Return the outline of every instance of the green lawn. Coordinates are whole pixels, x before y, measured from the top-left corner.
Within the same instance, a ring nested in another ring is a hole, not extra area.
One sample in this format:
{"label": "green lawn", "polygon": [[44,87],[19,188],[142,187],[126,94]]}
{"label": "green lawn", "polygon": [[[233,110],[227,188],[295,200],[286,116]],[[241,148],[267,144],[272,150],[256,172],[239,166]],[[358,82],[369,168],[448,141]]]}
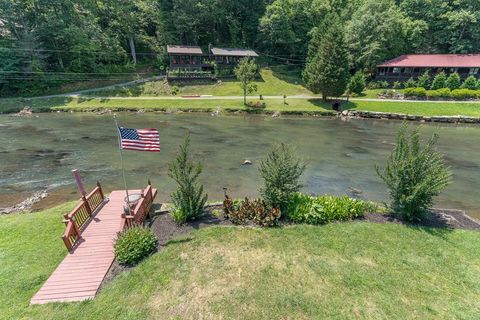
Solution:
{"label": "green lawn", "polygon": [[197,231],[171,242],[165,249],[148,259],[132,270],[122,274],[106,286],[93,301],[78,303],[28,306],[30,299],[66,254],[59,236],[64,231],[60,216],[75,204],[71,203],[39,213],[0,216],[0,314],[5,319],[199,319],[323,319],[327,318],[350,319],[476,319],[480,311],[480,232],[436,230],[391,224],[351,223],[338,223],[325,226],[299,226],[270,229],[260,229],[229,227],[215,227]]}
{"label": "green lawn", "polygon": [[[126,97],[133,96],[171,96],[171,92],[172,86],[176,86],[179,90],[177,95],[198,95],[231,96],[237,96],[243,94],[239,81],[233,80],[225,80],[218,82],[206,80],[199,83],[199,81],[187,81],[179,82],[174,81],[167,84],[163,81],[154,81],[136,86],[117,88],[111,90],[97,91],[90,93],[96,96],[122,96]],[[284,94],[289,95],[309,95],[313,94],[302,85],[301,75],[299,69],[291,69],[283,67],[273,67],[270,69],[262,69],[259,79],[255,83],[259,89],[255,94],[283,96]]]}
{"label": "green lawn", "polygon": [[[53,111],[57,110],[68,111],[82,111],[106,109],[119,110],[131,110],[162,111],[189,110],[211,112],[218,108],[230,111],[245,110],[241,96],[237,99],[167,99],[139,98],[125,99],[93,98],[62,98],[58,97],[49,99],[16,99],[0,100],[0,112],[16,112],[27,106],[31,107],[37,111]],[[456,103],[446,102],[442,103],[412,102],[365,101],[357,100],[342,104],[343,109],[402,113],[406,114],[430,116],[448,116],[459,115],[480,117],[480,103]],[[264,99],[267,106],[266,111],[272,112],[279,111],[286,113],[309,112],[331,114],[331,103],[324,103],[319,99],[287,99],[288,106],[283,104],[283,99]]]}

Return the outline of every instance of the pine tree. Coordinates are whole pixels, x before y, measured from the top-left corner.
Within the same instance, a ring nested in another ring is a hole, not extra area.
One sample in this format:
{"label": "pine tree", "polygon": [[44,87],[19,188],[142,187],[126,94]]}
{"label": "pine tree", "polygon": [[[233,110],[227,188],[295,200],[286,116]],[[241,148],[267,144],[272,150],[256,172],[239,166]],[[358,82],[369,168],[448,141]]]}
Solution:
{"label": "pine tree", "polygon": [[478,87],[479,89],[477,80],[475,77],[475,76],[472,75],[467,78],[466,78],[461,87],[461,88],[465,89],[476,90]]}
{"label": "pine tree", "polygon": [[180,146],[179,151],[174,161],[169,166],[169,177],[176,181],[178,185],[177,189],[171,196],[175,209],[172,214],[173,219],[178,223],[181,224],[189,220],[193,220],[199,217],[203,214],[204,207],[207,200],[207,196],[203,191],[203,185],[198,182],[198,178],[202,171],[202,167],[200,163],[195,164],[192,162],[189,148],[190,144],[190,139],[189,134],[187,134],[184,141]]}
{"label": "pine tree", "polygon": [[432,90],[443,89],[441,88],[446,88],[447,83],[446,85],[447,78],[445,72],[442,71],[442,72],[436,75],[432,83],[431,88]]}
{"label": "pine tree", "polygon": [[349,93],[353,93],[359,95],[364,91],[366,86],[365,82],[365,78],[362,72],[358,70],[351,78],[348,87],[348,91]]}
{"label": "pine tree", "polygon": [[312,39],[309,45],[309,51],[307,59],[307,64],[303,73],[303,78],[308,88],[314,93],[321,93],[324,100],[329,96],[339,96],[343,94],[347,88],[350,76],[349,71],[349,55],[347,49],[345,38],[345,31],[337,15],[331,15],[326,17],[324,22],[321,26],[314,29]]}
{"label": "pine tree", "polygon": [[446,87],[452,90],[454,90],[460,88],[461,83],[461,79],[458,73],[456,72],[452,73],[452,75],[451,73],[446,82]]}
{"label": "pine tree", "polygon": [[429,74],[429,70],[427,70],[418,78],[417,85],[419,87],[421,87],[428,90],[430,87],[431,83],[431,79]]}

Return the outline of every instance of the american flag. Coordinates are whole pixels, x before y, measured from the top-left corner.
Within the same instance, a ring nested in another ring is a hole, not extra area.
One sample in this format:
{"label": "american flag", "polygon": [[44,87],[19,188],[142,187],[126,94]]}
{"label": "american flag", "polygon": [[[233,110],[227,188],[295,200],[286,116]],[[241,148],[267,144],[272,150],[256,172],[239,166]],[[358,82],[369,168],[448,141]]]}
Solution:
{"label": "american flag", "polygon": [[160,152],[160,144],[159,133],[157,129],[137,129],[118,127],[121,139],[121,148],[125,150],[147,151],[150,152]]}

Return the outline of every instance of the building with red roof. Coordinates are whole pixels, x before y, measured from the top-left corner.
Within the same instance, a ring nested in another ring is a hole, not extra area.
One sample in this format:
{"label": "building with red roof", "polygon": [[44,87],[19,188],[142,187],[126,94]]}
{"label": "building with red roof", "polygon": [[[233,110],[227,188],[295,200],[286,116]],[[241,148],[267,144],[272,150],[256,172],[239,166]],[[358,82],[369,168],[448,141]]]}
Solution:
{"label": "building with red roof", "polygon": [[432,76],[443,71],[448,74],[458,72],[462,79],[464,79],[473,74],[478,80],[480,73],[480,54],[409,54],[403,55],[378,65],[376,69],[376,80],[385,80],[390,82],[399,81],[405,81],[411,78],[416,78],[423,74],[427,69]]}

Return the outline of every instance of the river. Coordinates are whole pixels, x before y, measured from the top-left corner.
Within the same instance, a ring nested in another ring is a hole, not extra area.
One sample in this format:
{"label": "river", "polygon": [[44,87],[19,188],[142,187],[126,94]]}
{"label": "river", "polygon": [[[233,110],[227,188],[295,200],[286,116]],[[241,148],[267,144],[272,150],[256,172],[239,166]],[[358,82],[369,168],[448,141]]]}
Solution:
{"label": "river", "polygon": [[[165,114],[147,113],[143,114],[123,113],[119,115],[120,126],[136,128],[152,127],[160,129],[161,153],[125,151],[124,156],[128,188],[142,188],[149,177],[159,192],[159,200],[167,200],[175,185],[168,176],[168,165],[187,131],[191,133],[193,157],[202,162],[204,169],[201,179],[211,200],[222,200],[224,186],[233,197],[256,196],[261,183],[258,171],[259,163],[274,142],[288,142],[295,146],[308,165],[304,178],[304,191],[310,193],[348,194],[353,188],[361,191],[360,197],[378,201],[388,201],[388,191],[375,173],[374,164],[383,164],[393,146],[396,132],[402,122],[358,119],[345,120],[330,118],[273,118],[265,116],[239,115],[213,117],[207,114]],[[90,113],[49,113],[28,117],[0,116],[0,208],[20,201],[38,190],[49,188],[51,195],[37,207],[48,206],[62,201],[78,198],[71,170],[75,168],[79,169],[88,188],[92,188],[95,181],[99,180],[107,191],[122,188],[123,184],[116,132],[111,115],[98,115]],[[424,124],[411,122],[409,126],[422,126],[421,133],[426,137],[437,131],[440,136],[438,148],[444,154],[446,161],[454,173],[453,182],[435,201],[437,207],[463,209],[473,217],[480,218],[480,207],[478,185],[480,181],[480,126]],[[241,166],[244,159],[252,160],[253,166]]]}

